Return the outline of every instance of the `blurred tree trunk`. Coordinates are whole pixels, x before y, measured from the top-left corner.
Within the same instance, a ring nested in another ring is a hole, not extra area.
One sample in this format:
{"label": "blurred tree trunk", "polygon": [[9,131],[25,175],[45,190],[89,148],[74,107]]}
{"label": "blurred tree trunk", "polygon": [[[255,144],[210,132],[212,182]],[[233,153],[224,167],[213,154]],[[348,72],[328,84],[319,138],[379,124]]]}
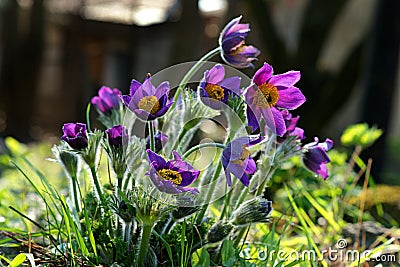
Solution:
{"label": "blurred tree trunk", "polygon": [[1,78],[1,85],[4,96],[4,102],[7,119],[7,126],[4,134],[13,136],[23,141],[28,141],[31,139],[30,130],[34,108],[42,53],[43,41],[44,11],[43,0],[35,0],[30,11],[29,18],[28,33],[24,36],[18,36],[18,29],[27,25],[19,25],[18,14],[19,10],[16,1],[8,0],[4,11],[2,25],[4,25],[3,31],[4,39],[4,57]]}
{"label": "blurred tree trunk", "polygon": [[[1,38],[2,46],[2,57],[0,79],[0,109],[6,112],[8,108],[10,101],[10,97],[12,90],[15,90],[15,76],[14,72],[17,68],[16,63],[17,65],[16,58],[18,53],[17,50],[17,32],[18,10],[18,3],[14,0],[7,0],[3,5],[0,16]],[[9,118],[6,117],[6,123]],[[10,114],[6,114],[7,116]]]}
{"label": "blurred tree trunk", "polygon": [[175,41],[173,45],[171,63],[172,64],[180,63],[188,61],[193,61],[198,59],[201,55],[200,47],[203,35],[202,28],[203,30],[202,19],[199,12],[198,4],[198,0],[182,0],[180,2],[182,6],[181,16],[175,27]]}
{"label": "blurred tree trunk", "polygon": [[375,17],[374,26],[371,33],[367,67],[364,84],[364,97],[362,115],[362,120],[367,122],[371,125],[376,125],[384,131],[383,135],[372,147],[365,151],[363,157],[366,159],[372,156],[374,161],[372,170],[375,180],[381,181],[380,175],[385,162],[386,142],[386,134],[389,127],[390,119],[394,98],[394,94],[398,69],[398,65],[400,42],[400,1],[380,0],[377,7]]}

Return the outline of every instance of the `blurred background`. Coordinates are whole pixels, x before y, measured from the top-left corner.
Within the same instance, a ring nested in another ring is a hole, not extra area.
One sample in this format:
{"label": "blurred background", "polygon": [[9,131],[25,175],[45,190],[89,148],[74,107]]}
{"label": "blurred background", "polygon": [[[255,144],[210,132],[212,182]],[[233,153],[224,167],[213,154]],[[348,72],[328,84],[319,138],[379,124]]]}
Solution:
{"label": "blurred background", "polygon": [[[331,136],[339,146],[339,136],[348,125],[357,122],[365,122],[383,129],[384,133],[377,143],[364,152],[363,158],[374,157],[373,173],[377,182],[400,183],[400,83],[399,78],[400,0],[338,0],[334,1],[296,0],[112,0],[0,0],[0,139],[10,135],[23,142],[46,141],[57,143],[61,133],[62,124],[71,121],[84,121],[86,105],[102,85],[120,89],[125,95],[129,90],[129,85],[132,78],[142,81],[148,72],[155,73],[173,64],[195,60],[218,45],[219,32],[228,21],[242,14],[242,22],[250,23],[252,30],[246,41],[262,50],[256,65],[257,69],[266,61],[273,65],[277,74],[293,69],[302,71],[302,78],[298,85],[307,97],[307,102],[293,114],[302,116],[298,125],[306,130],[307,142],[318,136],[322,139]],[[245,69],[245,73],[252,77],[255,69]],[[213,61],[221,61],[216,56]]]}

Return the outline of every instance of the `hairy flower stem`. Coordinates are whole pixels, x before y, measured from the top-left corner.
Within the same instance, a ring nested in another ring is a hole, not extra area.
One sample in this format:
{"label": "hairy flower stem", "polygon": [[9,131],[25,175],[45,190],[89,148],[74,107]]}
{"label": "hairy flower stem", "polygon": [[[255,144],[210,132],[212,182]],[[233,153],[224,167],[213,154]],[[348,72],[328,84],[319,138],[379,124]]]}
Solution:
{"label": "hairy flower stem", "polygon": [[123,233],[123,237],[124,241],[128,244],[128,247],[130,247],[131,235],[132,222],[125,222],[123,226],[124,226]]}
{"label": "hairy flower stem", "polygon": [[174,144],[171,150],[172,151],[176,150],[176,149],[178,146],[180,142],[180,140],[182,140],[184,136],[187,132],[187,129],[183,128],[179,135],[180,136],[176,139]]}
{"label": "hairy flower stem", "polygon": [[78,178],[75,176],[71,176],[71,180],[72,186],[73,196],[75,204],[75,207],[78,213],[80,212],[81,208],[80,203],[78,197],[78,187],[77,189]]}
{"label": "hairy flower stem", "polygon": [[152,123],[153,122],[148,122],[149,140],[150,138],[150,150],[155,151],[154,133],[154,129]]}
{"label": "hairy flower stem", "polygon": [[196,72],[206,61],[214,56],[220,52],[221,48],[217,47],[206,54],[200,59],[191,68],[185,75],[181,81],[179,86],[174,96],[173,103],[170,109],[171,110],[173,110],[176,104],[181,92],[186,85],[189,81],[190,79]]}
{"label": "hairy flower stem", "polygon": [[231,190],[225,198],[225,200],[222,212],[221,213],[219,220],[223,220],[223,216],[224,217],[230,202],[233,190]]}
{"label": "hairy flower stem", "polygon": [[[255,197],[256,197],[262,194],[264,190],[266,185],[272,176],[276,169],[276,167],[272,167],[269,172],[267,176],[262,183],[258,188],[257,193],[256,191]],[[235,207],[236,210],[245,199],[248,194],[249,187],[251,188],[252,186],[251,184],[250,186],[246,188],[244,189],[239,197]],[[234,247],[237,247],[243,236],[246,232],[246,228],[248,227],[243,227],[239,232],[235,239],[234,243]]]}
{"label": "hairy flower stem", "polygon": [[[236,120],[233,118],[235,118],[233,114],[229,113],[226,116],[230,130],[229,131],[228,137],[226,139],[225,143],[227,143],[231,141],[234,137],[241,127],[242,124],[241,121]],[[225,198],[223,209],[220,216],[220,220],[222,220],[225,215],[225,214],[230,203],[233,192],[231,189]]]}
{"label": "hairy flower stem", "polygon": [[95,187],[99,202],[104,206],[102,207],[106,207],[106,204],[104,200],[103,193],[99,180],[97,176],[96,170],[94,166],[90,166],[90,170],[91,170],[92,177]]}
{"label": "hairy flower stem", "polygon": [[277,168],[275,167],[271,167],[271,169],[269,171],[268,175],[266,176],[264,180],[258,188],[256,193],[255,196],[258,196],[262,194],[267,184],[271,178]]}
{"label": "hairy flower stem", "polygon": [[143,224],[140,245],[137,262],[137,266],[146,266],[144,265],[147,252],[147,248],[148,248],[152,230],[153,226],[153,224]]}
{"label": "hairy flower stem", "polygon": [[186,159],[189,155],[196,151],[202,149],[200,148],[209,147],[214,147],[224,149],[226,146],[222,144],[218,143],[202,143],[204,144],[200,144],[193,147],[186,152],[185,153],[182,157],[182,159]]}
{"label": "hairy flower stem", "polygon": [[201,224],[202,221],[208,207],[208,204],[210,201],[217,183],[215,182],[213,182],[214,181],[218,178],[220,173],[222,169],[222,162],[219,162],[216,170],[213,177],[212,182],[212,183],[209,189],[206,197],[205,204],[202,208],[197,215],[197,219],[196,222],[197,224]]}
{"label": "hairy flower stem", "polygon": [[238,248],[239,243],[240,243],[243,236],[246,233],[248,226],[246,227],[242,227],[239,232],[237,236],[235,238],[233,244],[234,248]]}

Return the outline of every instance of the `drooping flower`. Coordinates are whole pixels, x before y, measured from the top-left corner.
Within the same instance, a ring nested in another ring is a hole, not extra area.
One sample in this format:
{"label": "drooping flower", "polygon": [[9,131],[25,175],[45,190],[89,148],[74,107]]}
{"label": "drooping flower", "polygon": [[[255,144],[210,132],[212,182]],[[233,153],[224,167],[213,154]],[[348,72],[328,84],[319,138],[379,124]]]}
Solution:
{"label": "drooping flower", "polygon": [[222,162],[225,172],[227,183],[230,187],[232,184],[231,177],[231,173],[239,179],[245,186],[249,186],[249,179],[248,174],[253,174],[256,170],[256,164],[254,160],[251,156],[249,150],[247,150],[247,147],[258,143],[262,141],[262,138],[258,135],[254,135],[252,136],[246,136],[237,138],[231,141],[226,147],[223,151],[222,156]]}
{"label": "drooping flower", "polygon": [[141,119],[147,121],[153,120],[164,115],[173,103],[168,98],[170,87],[168,82],[164,82],[160,84],[157,88],[151,83],[151,78],[149,74],[143,83],[143,84],[135,80],[132,80],[130,88],[130,95],[123,95],[122,98],[126,106],[131,110]]}
{"label": "drooping flower", "polygon": [[324,142],[318,143],[319,139],[315,136],[314,142],[304,145],[303,148],[305,151],[303,157],[303,162],[306,167],[311,171],[325,179],[328,177],[328,171],[326,165],[330,160],[326,152],[330,150],[333,145],[333,141],[327,138]]}
{"label": "drooping flower", "polygon": [[253,67],[252,61],[257,60],[257,56],[261,53],[258,49],[253,46],[249,45],[245,45],[245,39],[247,35],[250,30],[249,24],[243,24],[239,23],[242,17],[243,16],[239,16],[228,23],[222,31],[219,38],[219,42],[221,49],[221,56],[224,61],[232,66],[240,68]]}
{"label": "drooping flower", "polygon": [[297,126],[298,121],[300,118],[300,116],[293,117],[291,113],[287,110],[282,110],[281,113],[283,117],[285,123],[286,129],[286,131],[283,137],[285,138],[287,136],[297,136],[297,140],[301,140],[305,139],[304,131],[302,128],[298,127]]}
{"label": "drooping flower", "polygon": [[188,192],[196,195],[199,191],[195,188],[187,186],[191,184],[199,177],[200,171],[193,168],[189,163],[182,161],[180,155],[175,151],[173,151],[174,158],[173,160],[165,161],[163,157],[157,154],[151,150],[147,148],[148,157],[150,165],[150,171],[147,173],[154,184],[160,191],[172,194],[178,194]]}
{"label": "drooping flower", "polygon": [[88,145],[88,138],[86,130],[86,124],[80,123],[67,123],[62,126],[63,135],[61,139],[66,142],[74,149],[78,150],[85,149]]}
{"label": "drooping flower", "polygon": [[91,101],[92,104],[96,106],[96,107],[101,113],[105,113],[109,112],[113,109],[118,107],[121,101],[120,99],[121,93],[118,89],[114,88],[114,89],[104,86],[103,86],[99,89],[98,94],[98,96],[93,97]]}
{"label": "drooping flower", "polygon": [[230,96],[232,97],[237,96],[241,94],[239,87],[240,87],[241,78],[237,76],[232,77],[224,79],[225,73],[224,67],[220,64],[216,64],[213,68],[205,71],[204,76],[200,84],[200,95],[203,102],[207,105],[215,109],[221,109],[221,102],[226,104]]}
{"label": "drooping flower", "polygon": [[108,141],[111,146],[118,147],[122,147],[123,141],[123,139],[128,137],[128,132],[127,130],[124,126],[120,125],[116,125],[118,126],[113,126],[113,127],[106,130],[105,132],[107,136]]}
{"label": "drooping flower", "polygon": [[271,129],[275,131],[278,136],[282,136],[286,131],[285,121],[282,114],[278,108],[287,109],[291,110],[297,108],[305,102],[306,98],[298,88],[294,87],[294,84],[298,82],[301,76],[299,71],[291,71],[273,76],[273,68],[268,63],[264,63],[263,67],[258,70],[253,77],[252,84],[246,89],[245,96],[246,102],[248,106],[247,111],[248,124],[252,127],[253,131],[257,130],[259,127],[259,121],[262,116],[266,122],[267,126]]}
{"label": "drooping flower", "polygon": [[[161,132],[162,131],[157,131],[155,135],[154,136],[154,145],[155,151],[156,153],[160,151],[167,142],[168,140],[168,136]],[[150,139],[149,135],[146,139],[146,148],[149,149],[150,149]]]}

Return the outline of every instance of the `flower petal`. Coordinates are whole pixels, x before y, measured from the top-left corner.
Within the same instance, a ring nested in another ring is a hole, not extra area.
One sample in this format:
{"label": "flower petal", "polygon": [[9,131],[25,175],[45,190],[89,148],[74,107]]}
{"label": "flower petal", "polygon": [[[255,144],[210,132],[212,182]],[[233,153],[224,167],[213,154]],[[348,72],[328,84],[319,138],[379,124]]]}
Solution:
{"label": "flower petal", "polygon": [[166,168],[166,163],[165,159],[156,153],[149,149],[147,149],[146,152],[147,152],[149,161],[151,166],[153,167],[157,170],[159,170],[163,168]]}
{"label": "flower petal", "polygon": [[261,53],[260,52],[256,47],[249,45],[244,45],[242,44],[242,45],[229,53],[224,53],[224,51],[222,51],[221,55],[224,61],[233,66],[239,68],[254,67],[254,65],[250,62],[257,60],[257,56]]}
{"label": "flower petal", "polygon": [[249,182],[249,179],[245,171],[246,166],[240,165],[241,164],[236,164],[230,161],[226,169],[228,171],[235,175],[236,177],[240,179],[242,183],[246,186],[248,186]]}
{"label": "flower petal", "polygon": [[277,108],[273,107],[271,107],[269,113],[268,109],[262,109],[262,113],[268,127],[275,132],[278,136],[282,137],[286,131],[286,129],[285,122],[281,113]]}
{"label": "flower petal", "polygon": [[129,104],[132,98],[130,95],[122,95],[121,98],[125,105],[128,106],[129,106]]}
{"label": "flower petal", "polygon": [[298,88],[294,87],[290,87],[288,88],[283,90],[279,90],[279,98],[277,104],[275,105],[281,108],[292,109],[293,109],[297,108],[303,104],[306,100],[305,96],[302,93]]}
{"label": "flower petal", "polygon": [[142,84],[134,79],[131,81],[130,90],[130,96],[133,96],[136,92],[141,85],[142,87]]}
{"label": "flower petal", "polygon": [[252,127],[252,132],[254,132],[258,129],[260,124],[259,119],[261,116],[261,110],[258,108],[254,108],[252,109],[249,105],[246,110],[248,125],[248,126]]}
{"label": "flower petal", "polygon": [[230,30],[236,26],[239,22],[241,20],[242,16],[239,16],[239,17],[232,19],[224,28],[221,32],[219,39],[219,44],[222,44],[223,37],[224,39],[228,34],[232,32],[232,30]]}
{"label": "flower petal", "polygon": [[233,76],[235,77],[230,77],[225,79],[219,83],[219,85],[226,89],[227,89],[237,94],[238,95],[240,95],[240,88],[241,78],[237,76]]}
{"label": "flower petal", "polygon": [[304,130],[303,129],[299,127],[295,127],[295,129],[289,134],[292,136],[298,136],[299,141],[300,140],[304,140],[305,138]]}
{"label": "flower petal", "polygon": [[225,170],[225,175],[228,186],[232,186],[232,184],[231,173],[229,171]]}
{"label": "flower petal", "polygon": [[267,82],[271,77],[272,76],[273,70],[272,66],[267,63],[264,63],[263,67],[260,68],[255,74],[253,78],[254,83],[259,86]]}
{"label": "flower petal", "polygon": [[242,35],[244,34],[235,34],[235,35],[225,38],[222,44],[222,49],[224,53],[229,54],[231,53],[240,46],[244,44],[245,38],[246,37]]}
{"label": "flower petal", "polygon": [[288,71],[288,72],[281,74],[274,75],[274,76],[270,78],[269,83],[273,84],[275,86],[287,87],[291,87],[299,81],[301,77],[301,75],[299,71]]}
{"label": "flower petal", "polygon": [[[140,89],[143,93],[143,95],[154,95],[156,94],[156,90],[154,86],[151,82],[151,77],[147,77],[143,83]],[[139,91],[138,89],[137,91]]]}
{"label": "flower petal", "polygon": [[216,64],[215,66],[208,71],[205,75],[205,79],[207,83],[216,84],[217,84],[223,80],[225,74],[225,70],[223,66],[220,64]]}
{"label": "flower petal", "polygon": [[169,82],[166,81],[162,83],[156,88],[155,97],[156,95],[157,99],[159,99],[164,95],[168,95],[170,88]]}
{"label": "flower petal", "polygon": [[253,174],[257,169],[256,164],[253,158],[249,157],[246,163],[245,161],[244,164],[246,164],[245,172],[248,174]]}
{"label": "flower petal", "polygon": [[319,164],[331,162],[326,152],[323,147],[317,146],[312,149],[309,149],[308,152],[305,153],[305,155],[308,160]]}

